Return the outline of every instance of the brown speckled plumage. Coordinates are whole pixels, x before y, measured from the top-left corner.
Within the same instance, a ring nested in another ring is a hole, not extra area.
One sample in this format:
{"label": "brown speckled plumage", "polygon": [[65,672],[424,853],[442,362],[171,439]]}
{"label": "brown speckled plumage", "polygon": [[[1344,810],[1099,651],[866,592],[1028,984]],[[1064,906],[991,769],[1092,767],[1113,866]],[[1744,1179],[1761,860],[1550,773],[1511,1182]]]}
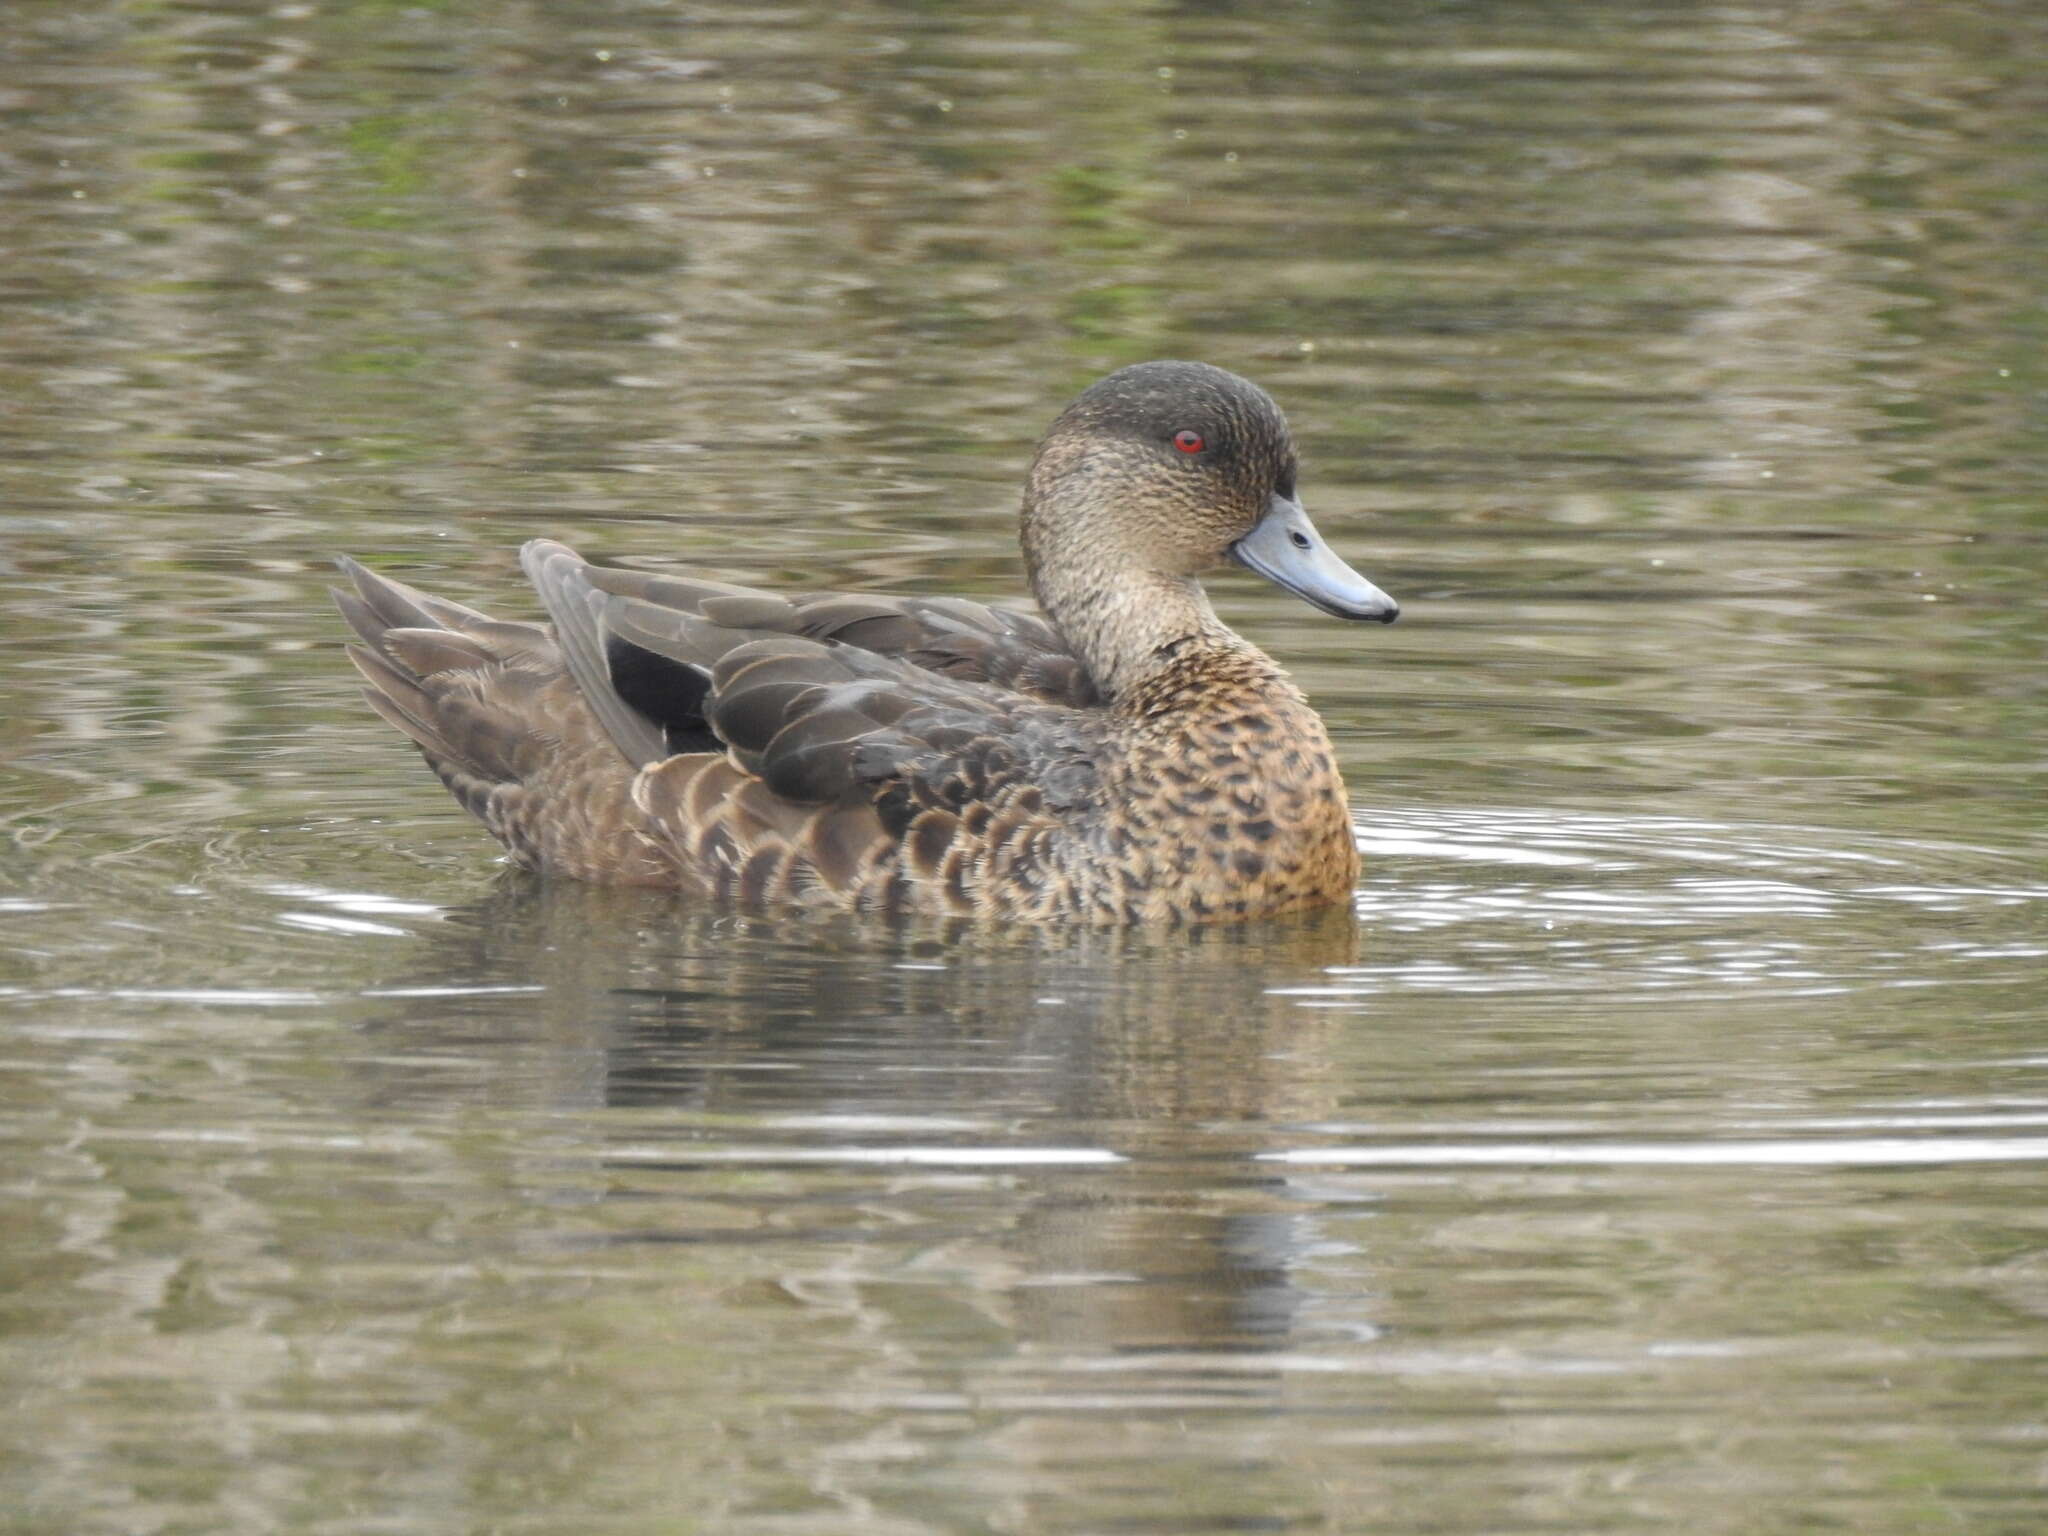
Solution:
{"label": "brown speckled plumage", "polygon": [[415,741],[448,788],[524,865],[582,880],[671,887],[728,902],[1120,924],[1242,919],[1345,900],[1359,872],[1342,783],[1323,724],[1280,667],[1217,620],[1195,578],[1230,554],[1346,617],[1392,618],[1394,605],[1315,546],[1355,586],[1333,597],[1319,575],[1268,568],[1277,534],[1268,526],[1262,564],[1238,546],[1275,517],[1300,518],[1293,547],[1309,552],[1313,535],[1293,498],[1294,451],[1276,406],[1246,381],[1196,363],[1126,368],[1081,396],[1041,443],[1026,486],[1022,541],[1044,618],[951,598],[787,597],[705,580],[592,567],[562,545],[536,540],[521,556],[554,625],[501,622],[344,562],[355,591],[337,593],[372,707]]}

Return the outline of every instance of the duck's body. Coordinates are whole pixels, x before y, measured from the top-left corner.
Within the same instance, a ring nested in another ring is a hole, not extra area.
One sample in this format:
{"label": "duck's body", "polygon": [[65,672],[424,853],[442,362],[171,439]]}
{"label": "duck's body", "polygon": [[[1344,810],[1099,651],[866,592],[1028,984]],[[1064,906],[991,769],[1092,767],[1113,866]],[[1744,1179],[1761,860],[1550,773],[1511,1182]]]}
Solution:
{"label": "duck's body", "polygon": [[955,599],[789,598],[713,582],[592,567],[561,545],[536,540],[522,555],[555,626],[503,623],[344,563],[357,591],[339,594],[373,706],[417,743],[442,779],[524,865],[581,880],[669,887],[735,902],[1110,924],[1261,916],[1345,899],[1359,870],[1344,791],[1323,724],[1278,665],[1215,618],[1194,576],[1226,554],[1345,617],[1392,619],[1395,606],[1326,551],[1293,498],[1293,454],[1276,407],[1249,383],[1199,364],[1147,364],[1110,376],[1067,410],[1040,449],[1026,490],[1025,550],[1046,619]]}

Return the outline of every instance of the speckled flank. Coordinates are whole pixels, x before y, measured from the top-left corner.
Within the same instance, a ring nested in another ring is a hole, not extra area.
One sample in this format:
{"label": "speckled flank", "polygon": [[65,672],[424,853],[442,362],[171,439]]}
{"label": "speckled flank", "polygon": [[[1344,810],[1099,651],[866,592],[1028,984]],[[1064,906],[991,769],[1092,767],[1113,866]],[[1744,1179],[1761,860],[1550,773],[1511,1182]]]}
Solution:
{"label": "speckled flank", "polygon": [[[1045,619],[955,599],[775,595],[687,577],[600,569],[543,540],[523,556],[555,626],[500,622],[343,562],[355,589],[337,594],[373,708],[415,741],[448,787],[524,865],[577,879],[678,888],[720,902],[1111,924],[1223,922],[1345,900],[1359,872],[1343,786],[1323,724],[1279,666],[1220,623],[1194,579],[1293,487],[1294,454],[1278,412],[1260,391],[1217,370],[1172,363],[1126,370],[1090,391],[1054,425],[1032,466],[1024,512],[1025,553]],[[1214,449],[1196,462],[1171,444],[1191,431]]]}

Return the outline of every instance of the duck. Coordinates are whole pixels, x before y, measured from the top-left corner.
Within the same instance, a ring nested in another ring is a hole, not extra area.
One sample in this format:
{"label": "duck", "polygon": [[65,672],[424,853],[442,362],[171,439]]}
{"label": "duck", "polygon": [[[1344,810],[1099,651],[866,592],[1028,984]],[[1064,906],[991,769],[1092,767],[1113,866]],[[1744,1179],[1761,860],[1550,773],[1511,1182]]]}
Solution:
{"label": "duck", "polygon": [[519,864],[550,878],[662,888],[737,908],[800,907],[1022,923],[1199,924],[1256,919],[1348,901],[1361,871],[1346,790],[1326,726],[1282,667],[1217,617],[1199,578],[1233,562],[1338,619],[1392,623],[1399,605],[1329,548],[1297,495],[1298,453],[1281,409],[1260,386],[1214,365],[1169,359],[1127,366],[1098,380],[1060,412],[1032,455],[1021,500],[1021,550],[1038,612],[947,596],[784,594],[695,575],[594,565],[556,540],[529,541],[519,557],[549,622],[501,620],[340,558],[349,587],[333,589],[368,705],[416,746],[439,779]]}

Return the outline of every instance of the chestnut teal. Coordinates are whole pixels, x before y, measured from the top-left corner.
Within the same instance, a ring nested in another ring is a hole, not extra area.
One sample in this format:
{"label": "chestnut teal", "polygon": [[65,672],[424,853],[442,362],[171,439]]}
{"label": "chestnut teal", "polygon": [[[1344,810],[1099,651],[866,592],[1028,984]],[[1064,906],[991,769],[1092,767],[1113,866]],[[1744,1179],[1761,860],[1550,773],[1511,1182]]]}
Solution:
{"label": "chestnut teal", "polygon": [[1297,454],[1281,411],[1261,388],[1213,366],[1165,360],[1120,369],[1078,396],[1039,443],[1023,492],[1022,547],[1039,614],[952,597],[785,595],[696,577],[593,566],[559,542],[534,540],[520,556],[552,624],[506,622],[421,592],[343,558],[354,591],[336,591],[371,707],[416,744],[444,783],[520,863],[552,876],[672,889],[720,902],[1033,921],[1133,924],[1241,920],[1347,900],[1360,870],[1343,781],[1324,724],[1282,668],[1218,619],[1198,582],[1203,571],[1233,560],[1337,618],[1392,622],[1398,606],[1329,550],[1296,497]]}

